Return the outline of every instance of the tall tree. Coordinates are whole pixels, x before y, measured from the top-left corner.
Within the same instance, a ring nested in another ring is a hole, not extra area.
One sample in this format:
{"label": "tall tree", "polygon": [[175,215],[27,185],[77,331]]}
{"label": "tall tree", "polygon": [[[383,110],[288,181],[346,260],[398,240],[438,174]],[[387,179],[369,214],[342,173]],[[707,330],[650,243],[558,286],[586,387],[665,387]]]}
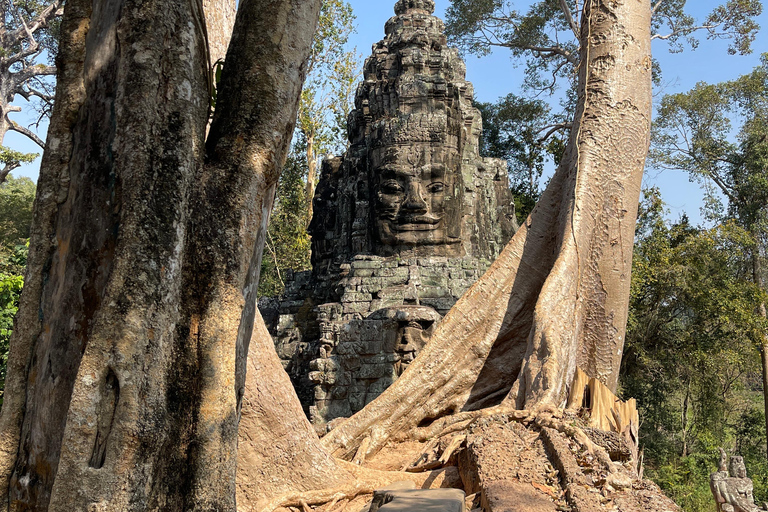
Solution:
{"label": "tall tree", "polygon": [[305,195],[308,207],[307,219],[311,219],[314,193],[318,177],[317,168],[318,158],[330,150],[343,148],[346,143],[346,122],[352,100],[359,71],[356,49],[349,50],[345,48],[350,36],[355,30],[354,24],[355,18],[351,7],[345,0],[324,0],[308,63],[308,75],[301,98],[297,126],[303,138],[302,145],[306,153],[307,174]]}
{"label": "tall tree", "polygon": [[62,24],[56,99],[39,181],[26,281],[11,342],[5,400],[0,419],[0,489],[4,506],[13,510],[235,510],[235,473],[239,401],[243,394],[245,362],[255,311],[255,291],[263,240],[275,185],[293,132],[304,69],[321,2],[293,0],[242,0],[219,89],[216,113],[206,145],[203,140],[208,119],[210,80],[202,2],[67,0]]}
{"label": "tall tree", "polygon": [[[686,171],[706,186],[709,214],[720,222],[732,218],[749,233],[749,242],[741,248],[751,258],[749,271],[753,281],[765,292],[755,305],[755,312],[766,320],[766,297],[768,290],[765,278],[765,261],[768,248],[768,53],[762,57],[762,64],[751,73],[733,81],[712,85],[701,83],[689,92],[664,97],[655,127],[652,157],[656,166]],[[768,325],[767,323],[761,344],[763,367],[763,387],[766,404],[768,408]],[[738,129],[732,125],[732,119],[742,121]],[[768,414],[765,426],[768,430]]]}
{"label": "tall tree", "polygon": [[0,184],[4,181],[9,173],[23,163],[32,161],[39,155],[30,153],[26,154],[2,146],[7,131],[15,131],[28,138],[44,149],[44,142],[35,132],[10,119],[9,114],[23,110],[14,102],[18,95],[28,101],[37,100],[41,118],[49,114],[53,98],[52,85],[46,78],[56,74],[56,68],[48,64],[57,53],[58,18],[61,14],[62,0],[45,1],[37,0],[1,0],[0,5],[0,48],[3,52],[0,56],[0,162],[3,166],[0,170]]}

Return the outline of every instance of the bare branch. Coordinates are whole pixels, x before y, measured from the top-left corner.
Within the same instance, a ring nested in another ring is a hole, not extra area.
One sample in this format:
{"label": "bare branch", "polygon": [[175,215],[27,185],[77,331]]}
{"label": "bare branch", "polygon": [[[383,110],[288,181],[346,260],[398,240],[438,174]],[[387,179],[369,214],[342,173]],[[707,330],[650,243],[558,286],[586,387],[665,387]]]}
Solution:
{"label": "bare branch", "polygon": [[13,88],[17,89],[25,84],[29,80],[38,76],[51,76],[56,74],[56,67],[42,64],[38,64],[26,67],[22,70],[12,75]]}
{"label": "bare branch", "polygon": [[[532,51],[537,57],[546,58],[551,57],[555,55],[559,55],[565,58],[570,63],[574,65],[578,65],[578,60],[576,56],[570,52],[561,47],[550,47],[528,46],[524,46],[523,49]],[[502,45],[506,47],[510,45]]]}
{"label": "bare branch", "polygon": [[37,90],[30,87],[27,85],[25,89],[23,83],[22,85],[14,89],[14,93],[19,95],[23,97],[26,101],[31,101],[32,97],[37,97],[47,103],[54,101],[54,96]]}
{"label": "bare branch", "polygon": [[659,0],[654,4],[653,5],[652,10],[651,12],[652,16],[656,14],[661,5],[664,4],[665,0]]}
{"label": "bare branch", "polygon": [[9,173],[13,170],[21,166],[19,162],[13,162],[5,165],[0,170],[0,184],[5,182]]}
{"label": "bare branch", "polygon": [[[64,0],[54,0],[40,13],[29,27],[22,18],[22,26],[13,32],[8,34],[4,46],[9,47],[22,41],[25,35],[32,34],[41,28],[46,27],[53,18],[61,14],[60,9]],[[29,38],[34,41],[33,37],[29,35]]]}
{"label": "bare branch", "polygon": [[540,133],[546,130],[548,130],[543,136],[539,138],[537,142],[540,144],[548,139],[556,132],[572,128],[572,123],[558,123],[560,124],[549,125],[541,129],[536,133]]}
{"label": "bare branch", "polygon": [[713,30],[717,28],[721,24],[715,24],[713,25],[703,25],[696,27],[691,27],[693,28],[678,31],[674,31],[666,35],[655,34],[651,38],[651,40],[659,39],[660,40],[667,40],[675,36],[682,35],[687,35],[699,30]]}
{"label": "bare branch", "polygon": [[567,4],[566,0],[560,0],[560,6],[572,31],[577,39],[579,38],[579,29],[576,23],[569,7]]}
{"label": "bare branch", "polygon": [[45,147],[45,142],[33,132],[30,130],[7,118],[10,123],[10,130],[14,131],[23,135],[27,137],[34,142],[44,149]]}

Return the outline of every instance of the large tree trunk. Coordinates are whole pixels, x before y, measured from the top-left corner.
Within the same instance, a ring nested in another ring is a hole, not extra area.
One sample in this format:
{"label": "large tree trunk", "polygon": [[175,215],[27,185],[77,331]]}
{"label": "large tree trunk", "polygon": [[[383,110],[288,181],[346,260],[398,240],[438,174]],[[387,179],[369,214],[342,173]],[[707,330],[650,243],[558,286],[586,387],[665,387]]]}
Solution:
{"label": "large tree trunk", "polygon": [[642,174],[649,141],[651,106],[650,6],[648,0],[634,1],[591,0],[586,2],[581,35],[582,46],[579,79],[579,103],[565,156],[538,205],[487,273],[462,297],[442,321],[427,346],[399,379],[371,404],[324,437],[323,444],[337,456],[351,457],[366,437],[370,437],[370,453],[380,448],[390,439],[451,413],[485,407],[503,402],[522,409],[562,405],[577,366],[615,390],[622,353],[628,306],[633,238]]}
{"label": "large tree trunk", "polygon": [[0,419],[0,488],[12,510],[234,511],[238,408],[245,380],[245,362],[255,309],[255,292],[264,233],[275,186],[291,136],[313,30],[319,13],[320,0],[242,0],[224,73],[205,163],[203,141],[209,104],[208,64],[202,1],[68,0],[63,21],[56,103],[39,182],[26,283],[11,344],[5,402]]}
{"label": "large tree trunk", "polygon": [[261,318],[257,313],[249,357],[245,392],[239,436],[240,440],[238,456],[237,495],[239,512],[245,512],[262,510],[270,499],[292,491],[297,492],[336,487],[353,478],[321,446],[317,435],[304,414],[289,377],[284,371],[275,351],[272,339]]}

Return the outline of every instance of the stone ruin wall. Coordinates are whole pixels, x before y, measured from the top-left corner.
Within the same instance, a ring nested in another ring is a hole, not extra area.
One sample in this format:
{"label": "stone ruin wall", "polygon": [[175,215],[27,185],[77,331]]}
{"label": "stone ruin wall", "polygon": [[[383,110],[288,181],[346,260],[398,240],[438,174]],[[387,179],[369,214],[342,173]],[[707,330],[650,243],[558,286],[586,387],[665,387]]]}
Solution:
{"label": "stone ruin wall", "polygon": [[509,191],[506,161],[481,158],[478,151],[482,122],[479,112],[472,106],[473,86],[465,80],[465,66],[455,49],[447,47],[443,21],[433,16],[434,0],[399,0],[395,7],[396,15],[386,23],[384,39],[373,46],[373,54],[366,61],[349,124],[350,147],[345,156],[324,161],[314,203],[314,216],[309,228],[312,239],[312,271],[290,274],[282,297],[262,299],[259,306],[275,341],[277,351],[313,423],[322,428],[328,421],[354,414],[384,391],[405,370],[430,337],[437,324],[464,292],[484,273],[516,229],[513,199]]}

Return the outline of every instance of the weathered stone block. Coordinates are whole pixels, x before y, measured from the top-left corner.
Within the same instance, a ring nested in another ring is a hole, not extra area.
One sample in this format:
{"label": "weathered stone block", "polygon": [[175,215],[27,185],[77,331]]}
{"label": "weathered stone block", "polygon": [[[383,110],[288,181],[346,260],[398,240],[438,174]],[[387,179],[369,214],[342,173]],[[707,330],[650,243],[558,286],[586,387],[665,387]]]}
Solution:
{"label": "weathered stone block", "polygon": [[364,302],[369,303],[373,299],[371,293],[363,293],[347,291],[342,297],[342,302],[352,303],[359,302]]}
{"label": "weathered stone block", "polygon": [[381,261],[374,261],[356,260],[352,262],[351,269],[355,272],[360,269],[380,269],[382,266]]}
{"label": "weathered stone block", "polygon": [[[383,363],[377,364],[363,364],[358,372],[358,378],[367,380],[370,379],[392,378],[393,372],[393,367],[391,364]],[[391,379],[387,385],[391,383]]]}
{"label": "weathered stone block", "polygon": [[375,492],[371,507],[369,512],[465,512],[464,504],[465,493],[458,489],[433,489],[429,490],[415,489],[389,489]]}
{"label": "weathered stone block", "polygon": [[324,372],[333,372],[339,369],[339,363],[335,359],[328,358],[324,359],[316,359],[310,362],[310,368],[317,371]]}
{"label": "weathered stone block", "polygon": [[348,403],[351,411],[356,412],[362,409],[366,404],[365,398],[366,394],[365,392],[361,393],[356,393],[350,392],[348,396]]}
{"label": "weathered stone block", "polygon": [[353,314],[357,313],[361,314],[369,312],[370,306],[370,302],[354,302],[350,303],[344,303],[343,309],[344,314]]}

